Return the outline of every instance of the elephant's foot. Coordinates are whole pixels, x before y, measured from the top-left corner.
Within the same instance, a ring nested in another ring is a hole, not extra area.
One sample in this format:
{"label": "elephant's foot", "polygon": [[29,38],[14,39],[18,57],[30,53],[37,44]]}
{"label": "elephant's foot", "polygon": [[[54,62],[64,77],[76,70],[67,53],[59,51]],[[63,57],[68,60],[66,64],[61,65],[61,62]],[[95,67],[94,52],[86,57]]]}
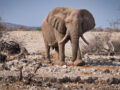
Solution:
{"label": "elephant's foot", "polygon": [[79,59],[78,59],[74,61],[74,66],[84,66],[85,64],[85,62]]}
{"label": "elephant's foot", "polygon": [[58,65],[62,66],[65,65],[65,62],[60,60],[58,60],[54,62],[54,65]]}
{"label": "elephant's foot", "polygon": [[42,64],[51,64],[51,60],[47,59],[45,60],[44,61],[43,59]]}
{"label": "elephant's foot", "polygon": [[68,65],[66,66],[73,66],[74,64],[74,62],[73,61],[69,61],[65,63]]}

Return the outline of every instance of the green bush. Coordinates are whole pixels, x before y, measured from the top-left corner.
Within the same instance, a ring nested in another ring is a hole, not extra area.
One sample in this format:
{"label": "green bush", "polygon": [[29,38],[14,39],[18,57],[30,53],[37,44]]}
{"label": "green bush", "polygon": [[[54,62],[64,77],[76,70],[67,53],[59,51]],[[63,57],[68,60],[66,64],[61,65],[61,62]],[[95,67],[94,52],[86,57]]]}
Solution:
{"label": "green bush", "polygon": [[0,31],[7,29],[6,28],[0,21]]}
{"label": "green bush", "polygon": [[41,31],[41,27],[37,27],[39,28],[36,28],[36,30]]}

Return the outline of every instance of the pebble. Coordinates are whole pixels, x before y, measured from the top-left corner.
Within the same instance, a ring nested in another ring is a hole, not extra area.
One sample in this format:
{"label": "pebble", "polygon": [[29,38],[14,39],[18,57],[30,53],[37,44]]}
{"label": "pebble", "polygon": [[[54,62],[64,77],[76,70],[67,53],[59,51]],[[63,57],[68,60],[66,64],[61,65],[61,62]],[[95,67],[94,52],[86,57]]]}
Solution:
{"label": "pebble", "polygon": [[102,72],[104,73],[110,73],[110,71],[111,70],[107,69]]}
{"label": "pebble", "polygon": [[65,69],[68,67],[65,65],[63,65],[62,68]]}
{"label": "pebble", "polygon": [[[48,66],[45,64],[43,64],[39,67],[38,67],[41,61],[37,59],[31,60],[33,59],[23,59],[21,60],[17,60],[6,62],[6,64],[0,64],[0,70],[13,71],[20,70],[20,68],[18,67],[24,67],[21,69],[22,71],[22,81],[27,84],[28,84],[28,86],[31,81],[31,76],[33,75],[38,76],[38,78],[34,80],[32,76],[32,78],[34,82],[33,84],[36,85],[35,83],[39,81],[43,82],[41,83],[43,84],[39,83],[38,82],[39,86],[43,86],[47,84],[44,83],[60,83],[65,83],[69,82],[81,84],[87,83],[88,84],[93,84],[97,81],[99,83],[101,79],[102,80],[104,79],[104,75],[112,76],[111,75],[112,73],[113,78],[107,77],[110,79],[106,79],[106,83],[109,84],[118,84],[120,83],[118,78],[115,77],[115,75],[120,75],[120,74],[119,70],[111,70],[107,69],[103,70],[96,68],[89,68],[80,67],[68,66],[64,65],[62,66],[56,65],[52,66]],[[5,79],[9,81],[10,82],[15,82],[17,79],[16,80],[15,76],[12,76],[7,79]],[[30,86],[29,89],[33,90],[37,90],[37,87],[35,86]],[[45,73],[48,73],[48,76],[53,75],[52,77],[47,77],[47,74]],[[48,84],[49,88],[53,85],[52,84]],[[35,71],[37,67],[39,68],[35,74]],[[41,76],[42,72],[46,75]],[[68,85],[64,86],[66,87],[66,88],[70,86]],[[93,74],[95,77],[89,75]],[[3,78],[0,78],[1,80],[5,77],[1,77]],[[81,88],[83,88],[82,85]],[[19,88],[18,85],[17,87]],[[92,63],[94,63],[93,61]],[[40,74],[40,78],[39,76]],[[103,80],[102,82],[104,82]],[[26,85],[25,87],[27,87]],[[43,79],[40,79],[41,78]],[[53,79],[50,79],[51,78]]]}
{"label": "pebble", "polygon": [[2,66],[3,69],[6,70],[10,70],[10,68],[4,63]]}

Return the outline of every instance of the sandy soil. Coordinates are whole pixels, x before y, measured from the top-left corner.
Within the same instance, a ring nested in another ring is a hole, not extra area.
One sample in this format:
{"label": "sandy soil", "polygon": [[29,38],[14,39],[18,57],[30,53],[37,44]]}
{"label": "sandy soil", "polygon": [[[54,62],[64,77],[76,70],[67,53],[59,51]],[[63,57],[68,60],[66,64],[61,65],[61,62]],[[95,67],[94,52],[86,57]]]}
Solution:
{"label": "sandy soil", "polygon": [[[13,40],[18,42],[19,43],[27,49],[29,53],[34,53],[39,52],[37,53],[41,52],[45,52],[45,47],[43,37],[42,32],[38,31],[13,31],[11,32],[12,31],[5,33],[3,37],[3,39],[9,40]],[[70,42],[68,42],[65,47],[65,51],[66,55],[71,55],[71,47]],[[54,52],[53,49],[52,52]]]}
{"label": "sandy soil", "polygon": [[[97,55],[86,56],[85,59],[84,57],[86,65],[84,66],[76,67],[78,66],[69,66],[63,65],[65,66],[60,66],[52,64],[43,64],[42,61],[45,61],[45,50],[43,38],[42,33],[38,31],[10,31],[12,32],[8,32],[3,35],[2,39],[10,41],[11,40],[13,40],[19,43],[27,49],[30,54],[26,57],[28,58],[17,59],[3,63],[0,64],[0,89],[3,90],[14,90],[12,89],[21,90],[70,90],[115,90],[120,90],[120,57],[114,57],[114,58],[118,58],[116,59],[112,59],[113,57],[109,56],[110,57]],[[66,51],[65,51],[67,56],[70,56],[65,58],[67,59],[65,60],[70,60],[71,52],[71,47],[70,42],[68,42],[65,47]],[[87,40],[89,40],[90,35],[89,33],[91,32],[89,32],[85,34]],[[51,54],[51,59],[56,60],[55,58],[55,54]],[[85,45],[85,43],[80,43],[81,45]],[[97,35],[100,33],[93,33]],[[54,53],[54,51],[51,52]]]}
{"label": "sandy soil", "polygon": [[[13,40],[19,43],[27,49],[29,53],[34,53],[45,52],[45,47],[43,37],[42,32],[38,31],[8,31],[8,32],[4,34],[2,38],[6,40]],[[103,45],[103,48],[107,49],[111,49],[111,47],[109,47],[108,42],[108,40],[111,40],[111,42],[116,43],[117,43],[117,47],[115,43],[115,46],[117,48],[113,48],[120,51],[119,48],[120,43],[119,39],[120,37],[120,33],[116,32],[109,33],[107,32],[88,32],[84,34],[84,36],[89,43],[90,44],[89,47],[85,44],[83,40],[80,37],[79,44],[82,52],[83,51],[84,53],[84,50],[88,50],[87,48],[91,47],[91,45],[95,45],[93,44],[97,43],[95,37],[98,36],[101,38],[102,43],[101,48]],[[66,56],[70,56],[72,55],[71,46],[70,40],[67,44],[66,42],[65,48],[65,52]],[[54,52],[53,50],[50,51]]]}

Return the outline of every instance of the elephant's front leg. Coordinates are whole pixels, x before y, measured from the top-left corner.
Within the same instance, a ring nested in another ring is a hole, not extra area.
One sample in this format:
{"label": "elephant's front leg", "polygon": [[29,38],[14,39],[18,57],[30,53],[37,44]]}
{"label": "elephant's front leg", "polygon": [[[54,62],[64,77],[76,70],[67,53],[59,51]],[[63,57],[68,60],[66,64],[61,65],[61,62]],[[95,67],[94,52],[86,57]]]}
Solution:
{"label": "elephant's front leg", "polygon": [[82,60],[82,57],[80,47],[78,47],[77,58],[78,59]]}
{"label": "elephant's front leg", "polygon": [[78,47],[77,56],[77,58],[74,63],[75,66],[81,66],[85,65],[85,63],[82,59],[81,50],[80,52],[80,47]]}
{"label": "elephant's front leg", "polygon": [[65,57],[64,46],[66,45],[62,44],[60,44],[58,45],[59,49],[59,61],[58,59],[57,64],[62,65],[66,64],[65,63]]}

